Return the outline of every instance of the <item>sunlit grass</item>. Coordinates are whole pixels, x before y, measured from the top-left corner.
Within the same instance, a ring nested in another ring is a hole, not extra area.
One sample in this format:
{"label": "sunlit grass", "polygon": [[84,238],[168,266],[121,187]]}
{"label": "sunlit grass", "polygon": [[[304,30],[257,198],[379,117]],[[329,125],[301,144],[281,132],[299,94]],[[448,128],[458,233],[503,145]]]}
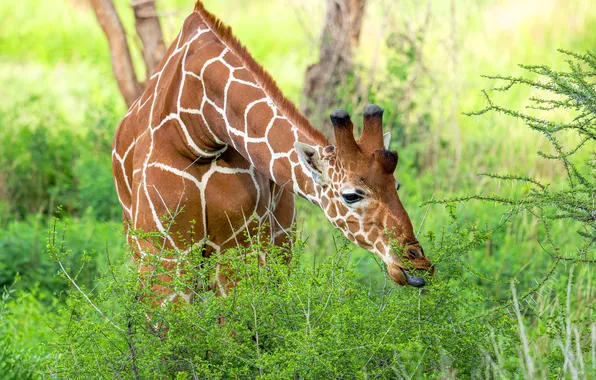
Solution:
{"label": "sunlit grass", "polygon": [[94,112],[98,107],[105,108],[106,104],[119,104],[119,112],[125,113],[125,107],[117,91],[117,87],[111,76],[111,72],[107,72],[88,62],[71,63],[67,62],[54,65],[48,65],[32,62],[19,63],[11,60],[4,60],[0,58],[0,95],[5,101],[0,104],[0,112],[15,114],[21,124],[29,118],[37,119],[46,117],[65,121],[63,127],[70,129],[87,130],[90,126],[85,124],[85,115],[90,112]]}

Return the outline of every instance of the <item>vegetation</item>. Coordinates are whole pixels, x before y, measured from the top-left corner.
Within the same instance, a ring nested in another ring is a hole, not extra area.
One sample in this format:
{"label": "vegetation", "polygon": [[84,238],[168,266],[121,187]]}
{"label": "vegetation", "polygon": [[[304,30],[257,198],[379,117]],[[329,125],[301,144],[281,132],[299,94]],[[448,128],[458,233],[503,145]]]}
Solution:
{"label": "vegetation", "polygon": [[[200,291],[202,302],[170,304],[161,310],[150,310],[124,243],[118,205],[111,179],[110,156],[112,135],[125,109],[111,76],[106,44],[92,14],[78,1],[56,2],[26,0],[0,3],[3,27],[0,31],[0,145],[0,279],[4,289],[0,305],[0,371],[4,378],[231,378],[453,378],[593,378],[596,374],[596,319],[594,307],[596,245],[596,132],[594,30],[596,12],[586,2],[553,1],[534,8],[511,1],[441,1],[396,9],[373,3],[366,15],[359,63],[364,74],[370,72],[370,60],[377,54],[375,79],[365,95],[346,106],[356,109],[371,99],[384,107],[400,158],[397,175],[402,187],[399,191],[427,253],[438,268],[423,291],[392,286],[373,256],[345,242],[310,204],[299,203],[298,235],[290,268],[280,263],[277,249],[259,245],[205,261],[197,250],[192,275],[202,275],[224,261],[244,277],[227,299]],[[312,58],[300,16],[323,13],[318,2],[229,1],[205,3],[232,26],[240,38],[270,71],[291,98],[299,100],[302,73]],[[165,35],[170,41],[191,6],[183,0],[163,0]],[[267,266],[255,265],[254,252],[267,253]],[[125,16],[128,2],[116,1]],[[145,313],[152,312],[152,326],[148,326]]]}

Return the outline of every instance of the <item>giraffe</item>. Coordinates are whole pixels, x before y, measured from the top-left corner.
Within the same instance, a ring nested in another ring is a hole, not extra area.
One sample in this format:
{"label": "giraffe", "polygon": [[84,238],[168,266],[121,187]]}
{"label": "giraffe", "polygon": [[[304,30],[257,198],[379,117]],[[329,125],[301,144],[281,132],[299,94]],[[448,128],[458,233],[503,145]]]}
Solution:
{"label": "giraffe", "polygon": [[[198,1],[192,14],[184,21],[181,31],[152,76],[148,79],[146,90],[132,105],[122,120],[115,135],[112,157],[116,189],[123,211],[125,230],[159,231],[164,237],[163,245],[181,254],[174,256],[159,257],[159,265],[171,270],[172,275],[163,277],[166,282],[183,271],[192,249],[182,246],[190,224],[194,224],[196,239],[205,256],[221,254],[229,248],[245,244],[241,233],[267,224],[266,236],[271,243],[280,246],[291,243],[291,234],[296,216],[295,195],[301,196],[322,209],[328,220],[349,239],[382,259],[392,280],[399,285],[425,286],[424,279],[408,272],[411,268],[435,272],[414,234],[411,221],[397,194],[397,183],[393,175],[399,158],[396,152],[388,150],[390,134],[382,132],[382,108],[371,104],[364,111],[362,136],[356,141],[352,120],[345,110],[336,110],[331,115],[336,144],[332,144],[300,114],[292,102],[285,98],[271,77],[251,56],[233,35],[230,28],[223,24]],[[154,269],[147,259],[155,257],[158,246],[127,232],[140,273],[146,273]],[[233,284],[224,271],[218,271],[207,285],[219,295],[225,296]],[[163,303],[181,299],[191,302],[189,294],[176,292],[156,285],[155,292],[163,295]],[[163,218],[177,211],[175,224],[166,225]],[[398,242],[399,248],[391,244],[391,238]]]}

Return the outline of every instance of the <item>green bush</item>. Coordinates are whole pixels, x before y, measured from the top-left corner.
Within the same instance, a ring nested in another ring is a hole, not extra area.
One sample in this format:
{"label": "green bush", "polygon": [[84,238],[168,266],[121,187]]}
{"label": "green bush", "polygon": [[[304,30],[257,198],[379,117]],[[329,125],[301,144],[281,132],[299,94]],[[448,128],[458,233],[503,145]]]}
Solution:
{"label": "green bush", "polygon": [[[550,143],[550,149],[538,151],[538,155],[553,166],[561,166],[566,176],[556,183],[549,183],[527,175],[509,174],[504,175],[489,173],[484,175],[499,180],[513,181],[526,184],[526,190],[522,197],[516,199],[500,196],[477,196],[456,200],[465,201],[472,199],[495,202],[511,207],[511,215],[525,212],[536,217],[542,228],[542,239],[551,252],[544,250],[559,260],[574,259],[586,262],[596,262],[588,255],[596,246],[596,211],[593,198],[596,193],[596,121],[596,84],[593,79],[596,68],[596,55],[589,52],[583,55],[561,50],[566,55],[569,71],[558,71],[544,65],[520,65],[533,76],[529,78],[521,77],[487,76],[491,79],[506,82],[502,87],[493,88],[493,92],[506,92],[514,86],[526,86],[536,91],[527,110],[523,112],[500,106],[491,99],[488,92],[484,92],[488,105],[485,109],[468,114],[474,117],[492,112],[499,113],[518,119]],[[564,244],[556,239],[550,232],[551,224],[561,220],[567,222],[578,240],[572,253],[563,248]]]}
{"label": "green bush", "polygon": [[[55,276],[58,268],[45,253],[48,235],[48,228],[51,228],[51,219],[38,214],[28,216],[25,221],[11,222],[0,230],[0,286],[9,286],[19,273],[23,280],[19,286],[31,289],[37,287],[46,293],[58,293],[65,288],[65,283]],[[122,246],[122,237],[117,231],[121,230],[120,222],[104,223],[99,222],[89,214],[79,219],[75,219],[69,227],[69,247],[73,253],[65,263],[75,274],[79,271],[81,258],[85,256],[88,248],[93,247],[104,253],[107,244],[113,247],[113,254],[120,258],[126,255]],[[79,281],[90,286],[107,259],[104,255],[96,255],[79,273]]]}
{"label": "green bush", "polygon": [[[199,246],[186,257],[190,261],[187,272],[181,276],[157,266],[153,274],[139,277],[136,267],[127,260],[109,263],[93,288],[77,283],[71,275],[62,274],[70,289],[60,319],[70,321],[51,344],[56,360],[42,370],[47,375],[86,378],[109,376],[131,378],[403,378],[485,377],[524,378],[581,373],[587,376],[593,371],[591,352],[596,346],[589,336],[596,327],[591,304],[590,271],[580,271],[576,294],[571,285],[574,277],[570,274],[566,294],[554,286],[555,298],[540,286],[517,296],[513,287],[512,298],[504,301],[494,299],[490,293],[466,280],[466,274],[476,271],[458,258],[483,244],[491,233],[470,223],[462,227],[452,212],[452,221],[439,236],[429,236],[439,270],[424,289],[394,286],[385,274],[381,282],[364,281],[349,263],[351,253],[345,240],[330,257],[314,261],[303,251],[304,243],[299,240],[293,247],[293,260],[288,266],[283,249],[256,243],[205,259]],[[188,284],[199,284],[218,270],[227,270],[231,277],[239,280],[226,297],[219,297],[199,286],[188,289]],[[58,263],[67,261],[71,251],[58,230],[48,246],[50,256]],[[157,307],[169,294],[189,293],[195,302],[169,302]],[[138,234],[139,238],[160,240],[160,233]],[[164,296],[153,291],[155,285],[170,289]],[[159,279],[171,274],[177,279],[167,284]],[[180,252],[164,251],[159,256],[180,255]],[[258,260],[261,255],[268,257],[265,265]],[[529,324],[533,327],[531,335],[524,332]],[[532,313],[541,314],[543,319],[535,319]],[[379,273],[385,272],[379,262]]]}
{"label": "green bush", "polygon": [[[311,265],[301,265],[302,243],[294,244],[292,264],[288,265],[280,248],[253,243],[247,248],[228,251],[226,255],[203,259],[200,248],[192,252],[189,275],[171,284],[159,283],[160,275],[173,274],[157,268],[154,276],[139,279],[136,269],[123,263],[109,266],[98,285],[103,291],[93,293],[86,287],[71,287],[66,313],[76,310],[68,328],[54,344],[59,359],[51,370],[67,377],[94,378],[99,364],[104,371],[101,375],[147,378],[255,378],[346,378],[416,376],[439,376],[443,370],[472,375],[482,362],[490,344],[490,331],[497,331],[503,345],[510,346],[517,338],[507,313],[490,314],[489,318],[482,316],[484,297],[481,292],[456,280],[459,270],[451,252],[456,240],[471,247],[485,239],[481,232],[467,230],[441,239],[441,271],[422,292],[412,288],[396,288],[386,276],[381,284],[361,283],[352,266],[348,265],[350,250],[343,244],[335,254]],[[163,307],[155,307],[156,296],[151,290],[152,285],[167,285],[172,292],[183,292],[191,279],[209,278],[221,265],[240,280],[226,298],[216,297],[214,293],[193,289],[194,303],[168,303]],[[68,252],[59,244],[50,245],[50,254],[57,260],[64,260]],[[266,265],[259,265],[258,254],[264,254],[268,257]],[[141,280],[146,284],[142,290],[138,285]],[[162,252],[172,256],[176,252]],[[152,315],[148,325],[147,315]]]}
{"label": "green bush", "polygon": [[[43,354],[33,342],[40,342],[35,336],[48,329],[41,326],[43,319],[39,312],[47,310],[33,298],[20,295],[16,295],[20,305],[26,304],[25,308],[14,307],[15,293],[14,285],[19,279],[17,275],[15,282],[10,287],[5,286],[0,299],[0,371],[3,379],[13,380],[40,378],[40,372],[44,367],[44,362],[52,357],[47,352]],[[35,324],[34,332],[26,331],[31,323]],[[23,334],[27,337],[29,341],[23,340]],[[27,323],[22,322],[26,317]]]}
{"label": "green bush", "polygon": [[94,112],[88,111],[83,116],[83,128],[73,126],[73,121],[57,111],[42,111],[42,116],[24,116],[21,112],[22,108],[42,109],[47,101],[33,97],[9,110],[0,111],[0,125],[7,126],[0,131],[0,182],[2,205],[13,219],[25,219],[29,214],[41,213],[50,215],[60,204],[68,215],[79,216],[86,212],[90,212],[97,218],[101,220],[119,219],[120,210],[113,183],[111,169],[111,148],[113,131],[116,125],[115,112],[108,104],[102,104],[103,110]]}

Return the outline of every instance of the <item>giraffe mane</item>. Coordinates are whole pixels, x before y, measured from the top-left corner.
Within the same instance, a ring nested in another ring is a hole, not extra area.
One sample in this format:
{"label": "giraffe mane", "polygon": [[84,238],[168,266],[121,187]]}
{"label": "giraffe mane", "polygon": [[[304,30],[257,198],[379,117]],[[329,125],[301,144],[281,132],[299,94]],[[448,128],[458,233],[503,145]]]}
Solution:
{"label": "giraffe mane", "polygon": [[255,60],[247,49],[234,35],[231,28],[207,10],[205,8],[201,0],[198,0],[195,5],[195,10],[205,22],[209,28],[239,59],[242,63],[253,75],[265,92],[275,103],[289,120],[295,124],[299,129],[302,132],[319,144],[325,146],[330,144],[321,132],[314,127],[308,120],[297,108],[293,102],[286,98],[271,75]]}

